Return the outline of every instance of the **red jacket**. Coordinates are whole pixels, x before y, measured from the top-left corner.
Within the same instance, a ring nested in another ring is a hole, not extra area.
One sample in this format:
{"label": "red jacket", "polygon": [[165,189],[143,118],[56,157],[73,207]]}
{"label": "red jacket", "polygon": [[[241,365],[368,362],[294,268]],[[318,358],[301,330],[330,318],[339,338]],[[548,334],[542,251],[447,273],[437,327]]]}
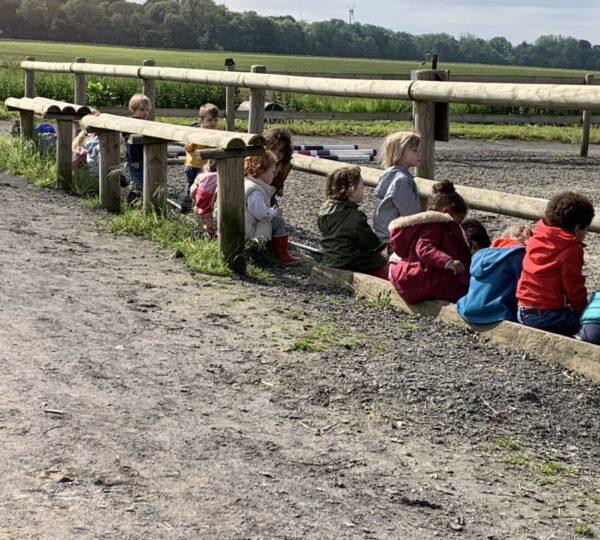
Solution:
{"label": "red jacket", "polygon": [[571,233],[561,228],[548,226],[541,219],[536,225],[533,235],[526,244],[526,252],[523,264],[523,269],[517,287],[517,298],[519,306],[534,307],[542,310],[547,309],[559,309],[569,306],[578,313],[582,312],[587,302],[587,291],[585,285],[585,279],[582,274],[583,260],[583,244]]}
{"label": "red jacket", "polygon": [[[467,293],[469,281],[470,249],[461,227],[447,214],[434,211],[427,211],[393,220],[390,224],[390,244],[395,253],[402,259],[398,262],[390,265],[390,278],[400,296],[408,303],[413,303],[427,299],[439,299],[455,301]],[[455,275],[452,270],[446,268],[446,264],[452,260],[459,260],[465,265],[465,272]]]}

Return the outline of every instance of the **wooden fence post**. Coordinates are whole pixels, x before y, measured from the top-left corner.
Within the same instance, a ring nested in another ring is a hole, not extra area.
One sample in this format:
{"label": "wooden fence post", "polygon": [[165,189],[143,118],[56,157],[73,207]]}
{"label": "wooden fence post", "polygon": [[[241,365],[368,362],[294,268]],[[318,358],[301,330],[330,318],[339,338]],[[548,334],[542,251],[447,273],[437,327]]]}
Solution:
{"label": "wooden fence post", "polygon": [[[24,97],[29,98],[33,98],[35,95],[35,72],[32,70],[24,70],[25,74],[24,77]],[[26,57],[26,61],[35,61],[35,57],[30,56]]]}
{"label": "wooden fence post", "polygon": [[[232,86],[226,86],[226,131],[235,131],[235,98],[236,88]],[[226,71],[235,71],[236,67],[233,59],[229,58],[225,60],[225,67]]]}
{"label": "wooden fence post", "polygon": [[[582,140],[580,150],[580,157],[588,157],[589,142],[592,111],[590,110],[584,110],[582,114]],[[584,85],[592,85],[594,80],[594,74],[585,74]]]}
{"label": "wooden fence post", "polygon": [[166,198],[168,142],[157,142],[143,145],[144,162],[143,167],[143,210],[144,214],[156,213],[162,215],[166,213]]}
{"label": "wooden fence post", "polygon": [[[143,79],[143,93],[150,99],[151,103],[151,110],[147,120],[154,120],[155,116],[156,96],[156,83],[155,79]],[[155,61],[151,59],[143,60],[143,66],[156,66]]]}
{"label": "wooden fence post", "polygon": [[[419,134],[421,138],[420,144],[421,156],[420,162],[416,169],[417,176],[430,179],[434,179],[435,131],[435,102],[413,101],[413,124],[415,132]],[[416,70],[412,78],[416,80],[437,80],[435,70]]]}
{"label": "wooden fence post", "polygon": [[19,111],[20,121],[20,136],[22,140],[33,139],[34,135],[34,115],[33,111],[26,111],[22,110]]}
{"label": "wooden fence post", "polygon": [[[262,134],[264,127],[265,90],[250,88],[250,97],[248,123],[248,133]],[[254,65],[250,67],[252,73],[266,73],[266,66],[262,65]]]}
{"label": "wooden fence post", "polygon": [[98,132],[100,142],[99,171],[99,198],[100,206],[110,212],[119,213],[121,208],[120,187],[120,179],[118,174],[109,174],[119,166],[120,160],[120,133],[115,131]]}
{"label": "wooden fence post", "polygon": [[245,203],[243,158],[238,157],[234,158],[219,159],[217,163],[218,181],[217,189],[219,244],[219,250],[227,266],[237,273],[244,274],[246,270],[246,262],[244,254],[245,242]]}
{"label": "wooden fence post", "polygon": [[56,154],[57,166],[58,186],[62,189],[69,191],[72,189],[72,168],[71,164],[72,158],[71,152],[72,132],[72,121],[57,119],[57,139]]}
{"label": "wooden fence post", "polygon": [[[75,73],[74,96],[74,103],[80,105],[85,105],[86,101],[86,97],[85,93],[86,89],[86,75],[83,73]],[[80,57],[75,58],[75,63],[85,63],[87,59]]]}

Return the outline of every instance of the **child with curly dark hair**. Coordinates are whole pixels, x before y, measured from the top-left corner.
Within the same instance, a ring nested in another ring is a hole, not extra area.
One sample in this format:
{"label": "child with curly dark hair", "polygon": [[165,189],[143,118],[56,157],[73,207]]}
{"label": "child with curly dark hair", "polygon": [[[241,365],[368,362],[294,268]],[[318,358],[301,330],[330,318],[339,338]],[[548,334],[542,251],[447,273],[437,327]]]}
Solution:
{"label": "child with curly dark hair", "polygon": [[323,248],[325,264],[332,267],[367,273],[387,280],[387,260],[381,253],[387,244],[380,241],[368,224],[366,214],[358,208],[364,197],[364,185],[359,166],[338,168],[327,176],[326,185],[326,200],[319,211],[318,225],[322,235],[321,243]]}
{"label": "child with curly dark hair", "polygon": [[275,176],[271,185],[276,190],[271,200],[271,205],[276,205],[277,201],[276,196],[283,197],[283,189],[285,181],[291,170],[291,161],[293,152],[290,132],[287,128],[281,127],[274,127],[265,131],[263,135],[266,141],[266,148],[272,152],[276,157],[277,161],[276,163]]}
{"label": "child with curly dark hair", "polygon": [[594,216],[594,207],[588,198],[578,193],[567,191],[553,196],[548,203],[543,218],[536,224],[533,235],[527,244],[522,273],[517,286],[518,319],[521,324],[565,335],[573,335],[579,330],[580,316],[587,303],[587,292],[582,272],[585,234]]}

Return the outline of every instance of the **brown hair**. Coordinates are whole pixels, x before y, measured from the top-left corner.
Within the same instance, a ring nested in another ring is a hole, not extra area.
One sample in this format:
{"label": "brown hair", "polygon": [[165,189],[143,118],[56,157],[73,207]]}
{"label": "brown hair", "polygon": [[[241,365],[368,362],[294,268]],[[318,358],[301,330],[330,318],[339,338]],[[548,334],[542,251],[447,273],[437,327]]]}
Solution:
{"label": "brown hair", "polygon": [[271,149],[278,147],[280,147],[283,155],[282,162],[285,163],[290,163],[292,156],[291,132],[286,128],[280,127],[273,127],[263,133],[266,140],[266,148]]}
{"label": "brown hair", "polygon": [[467,206],[461,195],[457,193],[452,182],[448,180],[444,180],[433,185],[433,196],[430,201],[428,208],[431,210],[441,211],[443,208],[447,208],[454,212],[467,215]]}
{"label": "brown hair", "polygon": [[361,169],[357,166],[339,168],[328,174],[325,186],[325,194],[329,199],[340,200],[348,200],[361,181]]}
{"label": "brown hair", "polygon": [[595,213],[594,208],[589,198],[581,194],[570,191],[555,194],[548,202],[544,215],[544,221],[547,225],[561,228],[568,231],[573,232],[577,224],[583,229],[587,228],[591,223]]}
{"label": "brown hair", "polygon": [[476,249],[486,248],[491,245],[491,241],[484,225],[478,219],[466,219],[461,224],[470,245]]}
{"label": "brown hair", "polygon": [[219,118],[219,110],[217,106],[211,103],[206,103],[201,105],[199,109],[199,119],[201,120],[208,116],[209,117],[214,117]]}
{"label": "brown hair", "polygon": [[405,151],[410,148],[418,148],[420,144],[420,136],[412,132],[395,132],[388,135],[385,139],[381,147],[380,154],[381,152],[380,161],[386,168],[389,167],[400,164]]}
{"label": "brown hair", "polygon": [[272,166],[276,164],[276,157],[270,150],[266,150],[264,155],[248,156],[244,159],[244,174],[257,178],[260,178],[262,174]]}
{"label": "brown hair", "polygon": [[202,169],[206,172],[217,172],[217,168],[218,160],[214,159],[208,159],[204,165]]}
{"label": "brown hair", "polygon": [[150,109],[152,105],[149,97],[142,93],[137,93],[132,95],[128,103],[128,108],[131,113],[133,113],[139,109],[143,107]]}

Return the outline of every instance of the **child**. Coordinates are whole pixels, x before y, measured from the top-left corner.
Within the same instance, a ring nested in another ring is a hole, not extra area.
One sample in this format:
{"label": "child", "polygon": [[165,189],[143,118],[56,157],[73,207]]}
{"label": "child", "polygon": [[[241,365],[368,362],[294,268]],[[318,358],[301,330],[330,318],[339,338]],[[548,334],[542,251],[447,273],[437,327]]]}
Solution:
{"label": "child", "polygon": [[521,273],[523,260],[525,253],[525,244],[532,233],[527,227],[510,226],[500,236],[491,243],[491,247],[479,249],[473,254],[470,269],[470,282],[467,294],[458,300],[456,309],[460,316],[466,321],[477,324],[490,324],[504,320],[517,321],[516,286]]}
{"label": "child", "polygon": [[578,331],[580,315],[587,303],[587,294],[584,277],[582,273],[584,240],[586,231],[594,216],[594,209],[589,199],[581,194],[570,192],[562,192],[552,197],[548,203],[543,219],[539,220],[535,227],[533,235],[528,242],[521,275],[517,286],[518,321],[525,325],[565,335],[573,335]]}
{"label": "child", "polygon": [[197,175],[196,179],[190,189],[190,195],[193,200],[196,213],[200,218],[205,232],[210,238],[216,238],[216,230],[214,226],[213,213],[213,203],[216,190],[218,177],[217,172],[217,160],[209,159],[204,166],[204,171]]}
{"label": "child", "polygon": [[429,211],[395,219],[389,224],[390,244],[394,252],[390,261],[390,279],[401,297],[408,303],[413,303],[428,299],[439,299],[455,301],[467,292],[469,280],[470,248],[460,225],[467,212],[466,203],[456,191],[452,182],[446,180],[433,186],[433,197],[429,205]]}
{"label": "child", "polygon": [[264,136],[266,140],[266,148],[275,154],[277,161],[275,175],[272,185],[275,189],[275,194],[271,200],[271,206],[276,205],[277,201],[276,196],[283,197],[283,189],[284,183],[291,169],[292,149],[291,135],[288,129],[281,127],[276,127],[265,131]]}
{"label": "child", "polygon": [[[128,202],[132,203],[139,199],[142,195],[143,183],[143,144],[130,144],[128,141],[128,134],[124,133],[125,143],[125,154],[126,172],[129,177],[131,190],[128,197]],[[148,118],[152,105],[150,99],[145,95],[141,93],[136,93],[130,99],[128,105],[132,118],[144,120]]]}
{"label": "child", "polygon": [[396,132],[387,136],[381,148],[381,160],[386,169],[380,177],[378,185],[375,190],[376,205],[373,217],[373,229],[382,242],[389,243],[389,224],[398,217],[411,215],[421,212],[421,207],[417,187],[409,168],[414,167],[419,164],[420,158],[419,150],[420,140],[419,135],[409,132]]}
{"label": "child", "polygon": [[472,255],[480,249],[489,247],[491,243],[488,233],[483,224],[478,220],[470,218],[472,219],[466,219],[462,222],[461,226],[466,236],[469,243]]}
{"label": "child", "polygon": [[[98,136],[94,133],[88,133],[83,127],[76,137],[72,140],[72,168],[74,172],[86,166],[90,174],[96,177],[99,177],[99,153],[100,149]],[[97,110],[91,109],[89,113],[97,117],[100,113]]]}
{"label": "child", "polygon": [[246,177],[244,186],[246,203],[245,220],[246,238],[252,239],[261,237],[271,241],[271,246],[276,259],[285,264],[297,264],[301,262],[299,258],[292,256],[288,251],[288,238],[285,221],[282,217],[282,209],[275,206],[269,207],[269,202],[275,190],[271,185],[275,175],[276,157],[273,153],[267,150],[265,155],[245,157],[244,168]]}
{"label": "child", "polygon": [[357,209],[364,197],[364,186],[360,168],[356,166],[337,169],[328,175],[326,181],[326,193],[327,199],[320,209],[318,220],[319,229],[322,235],[321,242],[324,254],[324,263],[328,266],[367,273],[386,279],[388,267],[386,258],[380,253],[387,245],[380,241],[369,225],[365,213]]}
{"label": "child", "polygon": [[[202,172],[207,161],[196,157],[195,151],[206,148],[206,146],[188,143],[185,144],[186,156],[184,170],[188,188],[181,204],[181,213],[188,213],[192,207],[192,199],[190,196],[189,191],[198,174]],[[205,103],[199,109],[199,119],[198,124],[200,128],[207,129],[217,129],[219,118],[219,111],[215,104],[209,103]]]}
{"label": "child", "polygon": [[575,337],[580,340],[598,345],[600,345],[600,291],[596,291],[592,295],[588,304],[581,315],[580,322],[581,326],[579,331]]}

